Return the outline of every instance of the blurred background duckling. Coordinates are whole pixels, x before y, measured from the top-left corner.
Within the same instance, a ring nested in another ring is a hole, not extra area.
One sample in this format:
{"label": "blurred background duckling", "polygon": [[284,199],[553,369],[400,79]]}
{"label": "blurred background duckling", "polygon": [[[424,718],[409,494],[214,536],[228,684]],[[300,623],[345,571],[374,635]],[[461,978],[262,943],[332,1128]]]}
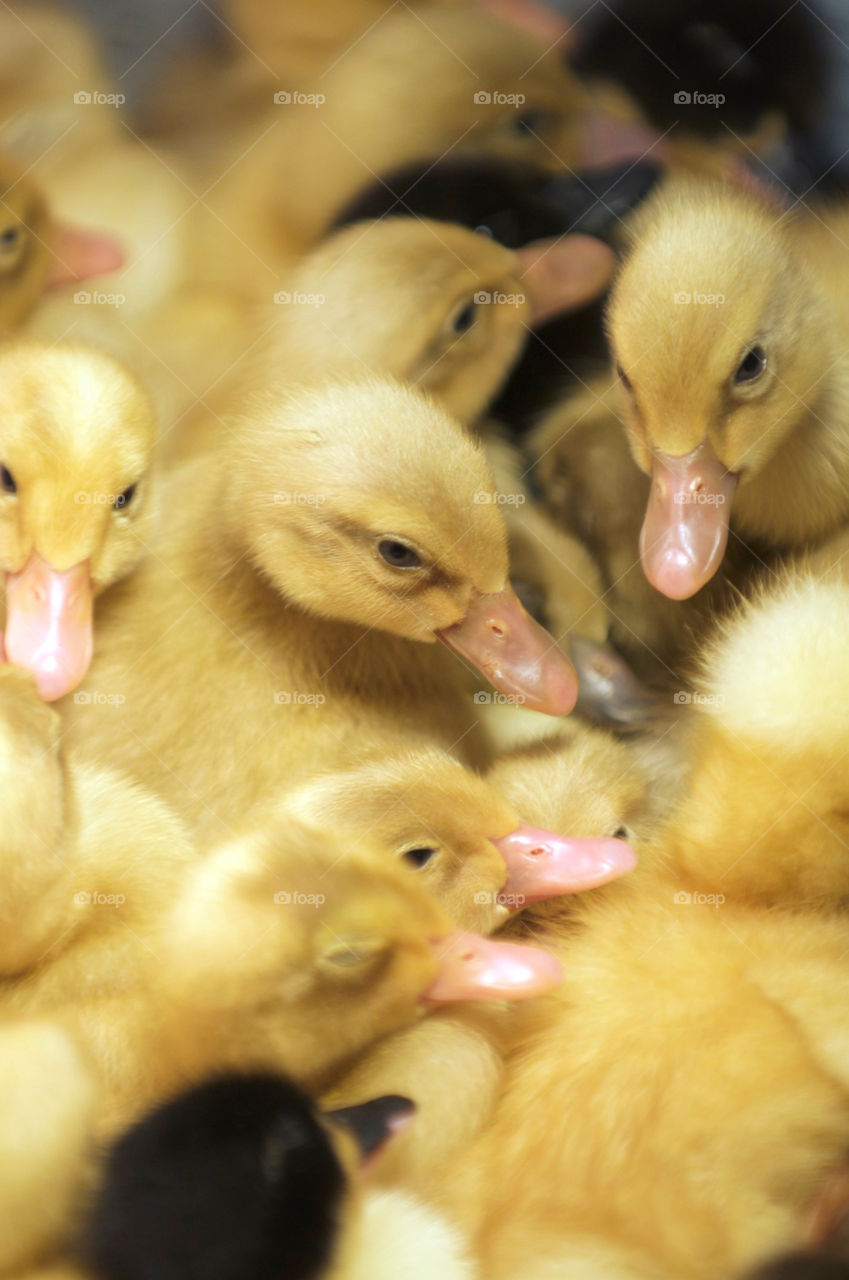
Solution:
{"label": "blurred background duckling", "polygon": [[445,1221],[401,1193],[375,1192],[363,1178],[395,1134],[414,1120],[412,1104],[402,1097],[375,1098],[357,1107],[321,1113],[310,1096],[285,1077],[263,1073],[216,1077],[172,1098],[121,1136],[107,1155],[102,1178],[81,1247],[94,1280],[135,1280],[166,1272],[177,1280],[254,1280],[257,1276],[284,1274],[292,1280],[385,1280],[402,1273],[423,1279],[438,1273],[450,1280],[471,1280],[473,1272],[459,1236]]}
{"label": "blurred background duckling", "polygon": [[[126,700],[106,717],[94,702],[64,700],[63,712],[72,740],[86,754],[102,753],[168,798],[200,831],[224,833],[264,796],[318,769],[345,767],[374,751],[438,745],[472,761],[488,751],[462,665],[444,651],[446,646],[503,691],[519,693],[530,707],[565,715],[578,695],[574,670],[543,630],[525,613],[509,585],[505,527],[498,506],[475,498],[493,487],[482,448],[430,399],[390,381],[374,381],[265,393],[244,409],[232,435],[206,469],[190,465],[172,474],[162,500],[181,511],[124,592],[111,593],[108,612],[99,619],[99,649],[88,687],[120,689]],[[195,734],[195,672],[203,668],[207,733]]]}
{"label": "blurred background duckling", "polygon": [[233,363],[217,390],[211,413],[209,396],[164,441],[168,463],[189,458],[221,439],[227,429],[226,410],[263,385],[319,383],[324,379],[360,378],[383,373],[431,392],[461,422],[472,424],[495,395],[517,357],[526,335],[529,307],[520,279],[521,259],[485,237],[452,225],[397,218],[363,223],[333,234],[306,255],[284,278],[285,289],[255,311],[253,332],[241,359]]}
{"label": "blurred background duckling", "polygon": [[0,351],[0,411],[3,421],[0,467],[0,563],[5,579],[5,659],[32,670],[43,698],[54,701],[73,690],[85,675],[92,657],[94,597],[130,571],[141,558],[154,521],[148,473],[155,431],[151,408],[141,388],[121,366],[98,351],[20,341]]}
{"label": "blurred background duckling", "polygon": [[405,162],[439,156],[449,149],[528,158],[556,170],[576,160],[576,121],[582,92],[556,52],[540,40],[459,5],[421,10],[395,9],[370,29],[318,83],[280,91],[277,104],[269,99],[264,112],[215,161],[209,176],[211,216],[195,246],[196,278],[227,282],[227,288],[274,290],[274,273],[283,261],[313,245],[328,228],[337,212],[363,184]]}

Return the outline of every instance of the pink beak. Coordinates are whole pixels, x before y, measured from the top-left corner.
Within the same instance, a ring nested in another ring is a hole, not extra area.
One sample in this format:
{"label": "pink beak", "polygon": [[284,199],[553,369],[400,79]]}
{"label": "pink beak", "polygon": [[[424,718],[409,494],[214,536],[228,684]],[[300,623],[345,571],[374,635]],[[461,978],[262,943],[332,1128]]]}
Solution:
{"label": "pink beak", "polygon": [[640,554],[646,578],[659,591],[671,599],[682,600],[691,597],[714,576],[723,558],[727,543],[731,502],[736,488],[737,476],[725,469],[706,441],[681,458],[659,453],[654,459],[650,497],[640,537]]}
{"label": "pink beak", "polygon": [[508,870],[508,881],[502,892],[521,907],[530,903],[565,894],[577,893],[609,882],[633,870],[638,862],[632,847],[620,840],[609,838],[568,838],[552,832],[523,824],[508,835],[492,841],[503,857]]}
{"label": "pink beak", "polygon": [[436,634],[440,640],[480,670],[497,690],[514,698],[518,704],[554,715],[566,714],[573,709],[578,695],[577,675],[550,635],[525,610],[510,585],[499,592],[480,595],[474,600],[462,621]]}
{"label": "pink beak", "polygon": [[46,701],[56,700],[76,688],[83,679],[90,664],[93,646],[93,595],[88,563],[82,562],[63,572],[56,571],[34,551],[24,568],[7,578],[5,648],[6,660],[33,672],[39,692]]}
{"label": "pink beak", "polygon": [[61,224],[54,225],[51,246],[53,256],[47,279],[47,287],[51,288],[73,281],[79,281],[119,269],[124,263],[125,255],[117,241],[107,233],[92,233]]}
{"label": "pink beak", "polygon": [[440,965],[439,974],[424,996],[429,1002],[444,1003],[472,1000],[496,1000],[519,1001],[543,994],[557,987],[562,980],[562,971],[556,957],[539,948],[497,941],[472,934],[458,932],[431,943]]}

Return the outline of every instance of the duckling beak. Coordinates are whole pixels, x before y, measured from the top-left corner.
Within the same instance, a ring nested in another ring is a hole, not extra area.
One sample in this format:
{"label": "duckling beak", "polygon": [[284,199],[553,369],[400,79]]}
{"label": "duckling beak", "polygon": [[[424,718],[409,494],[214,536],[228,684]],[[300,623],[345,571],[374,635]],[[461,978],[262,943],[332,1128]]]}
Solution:
{"label": "duckling beak", "polygon": [[690,598],[713,577],[721,562],[727,545],[731,502],[737,485],[737,476],[727,471],[706,441],[682,458],[659,453],[654,456],[650,497],[640,537],[640,554],[646,578],[661,593],[674,600]]}
{"label": "duckling beak", "polygon": [[492,841],[505,860],[509,878],[502,892],[520,908],[528,904],[564,894],[576,893],[605,884],[633,870],[637,863],[636,854],[626,842],[611,838],[570,838],[545,830],[523,824],[507,835]]}
{"label": "duckling beak", "polygon": [[605,290],[613,273],[615,261],[611,248],[598,239],[582,233],[535,241],[517,251],[521,272],[521,280],[529,295],[531,314],[531,328],[539,328],[557,315],[585,306]]}
{"label": "duckling beak", "polygon": [[431,943],[440,967],[436,979],[425,994],[426,1002],[445,1003],[472,1000],[495,1000],[518,1001],[531,998],[554,989],[561,983],[563,975],[559,962],[553,955],[539,948],[502,942],[468,933],[457,932]]}
{"label": "duckling beak", "polygon": [[56,700],[72,690],[83,680],[91,661],[93,644],[92,618],[93,612],[93,594],[88,562],[82,562],[63,572],[57,571],[34,551],[23,570],[8,576],[6,588],[6,627],[4,641],[7,661],[29,670],[35,678],[39,693],[47,701]]}
{"label": "duckling beak", "polygon": [[73,281],[79,281],[119,269],[124,263],[125,255],[117,241],[110,234],[89,232],[61,224],[54,224],[50,238],[52,257],[47,279],[47,289]]}
{"label": "duckling beak", "polygon": [[665,708],[663,695],[648,689],[640,681],[620,654],[609,644],[598,643],[586,637],[576,635],[569,638],[569,650],[579,678],[579,691],[577,711],[597,723],[624,731],[637,730],[660,715]]}
{"label": "duckling beak", "polygon": [[415,1119],[416,1104],[405,1096],[387,1095],[358,1104],[325,1112],[325,1118],[349,1131],[355,1139],[362,1161],[359,1172],[366,1173],[382,1152],[388,1142],[405,1131]]}
{"label": "duckling beak", "polygon": [[435,634],[441,641],[480,670],[495,688],[528,708],[556,715],[566,714],[573,709],[578,695],[578,683],[575,671],[554,640],[525,610],[510,585],[499,592],[478,595],[472,602],[464,618],[458,623]]}

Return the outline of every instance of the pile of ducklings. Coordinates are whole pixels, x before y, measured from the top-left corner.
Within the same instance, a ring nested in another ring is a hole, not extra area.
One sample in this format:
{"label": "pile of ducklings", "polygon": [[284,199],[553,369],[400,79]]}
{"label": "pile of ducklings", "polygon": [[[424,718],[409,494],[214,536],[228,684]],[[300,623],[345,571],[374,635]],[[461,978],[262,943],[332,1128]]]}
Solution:
{"label": "pile of ducklings", "polygon": [[0,14],[0,563],[4,588],[0,706],[3,859],[0,885],[0,1269],[5,1280],[724,1280],[843,1277],[849,1267],[849,929],[849,346],[849,199],[825,182],[799,199],[752,169],[798,133],[800,103],[783,96],[767,0],[751,118],[705,132],[702,115],[664,130],[606,37],[591,47],[534,0],[385,5],[378,0],[324,0],[309,7],[222,0],[222,45],[192,53],[130,115],[91,30],[65,9],[13,3]]}

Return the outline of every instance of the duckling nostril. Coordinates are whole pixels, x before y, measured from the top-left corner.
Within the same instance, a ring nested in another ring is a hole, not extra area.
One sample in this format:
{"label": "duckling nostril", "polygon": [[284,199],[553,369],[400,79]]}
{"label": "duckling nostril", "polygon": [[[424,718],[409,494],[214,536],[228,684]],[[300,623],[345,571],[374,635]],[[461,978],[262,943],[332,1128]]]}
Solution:
{"label": "duckling nostril", "polygon": [[490,630],[493,636],[498,639],[503,639],[506,635],[506,628],[500,623],[496,621],[492,621],[490,624]]}

